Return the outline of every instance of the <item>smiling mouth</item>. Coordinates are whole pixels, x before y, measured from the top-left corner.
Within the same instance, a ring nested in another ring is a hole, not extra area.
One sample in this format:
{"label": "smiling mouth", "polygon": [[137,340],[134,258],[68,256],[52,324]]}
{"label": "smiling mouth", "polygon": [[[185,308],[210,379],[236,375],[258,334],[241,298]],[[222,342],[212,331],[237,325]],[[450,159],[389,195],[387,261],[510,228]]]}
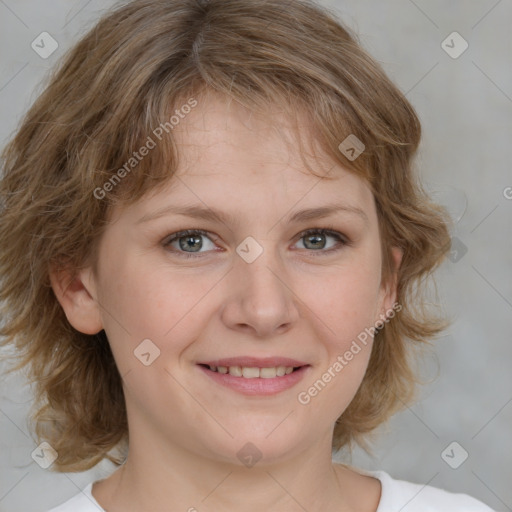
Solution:
{"label": "smiling mouth", "polygon": [[256,367],[226,366],[213,366],[205,364],[198,364],[201,366],[215,373],[228,374],[234,377],[238,377],[248,379],[253,379],[257,378],[264,379],[269,379],[288,375],[304,367],[300,366],[295,367],[289,366],[266,367],[262,368]]}

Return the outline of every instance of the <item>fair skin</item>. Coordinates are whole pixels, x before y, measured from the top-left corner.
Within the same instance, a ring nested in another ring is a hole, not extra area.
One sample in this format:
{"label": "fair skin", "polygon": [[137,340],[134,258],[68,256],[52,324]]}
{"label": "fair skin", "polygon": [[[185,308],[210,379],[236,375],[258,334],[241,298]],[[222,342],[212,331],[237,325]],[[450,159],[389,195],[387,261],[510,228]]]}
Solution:
{"label": "fair skin", "polygon": [[[93,485],[93,495],[108,512],[149,510],[274,511],[375,512],[380,498],[380,482],[331,461],[333,424],[354,397],[366,370],[371,349],[371,340],[315,398],[305,405],[296,400],[299,392],[306,390],[348,349],[357,335],[391,309],[396,299],[396,286],[381,282],[381,249],[374,197],[365,183],[338,163],[317,156],[308,163],[335,179],[321,179],[307,172],[293,145],[287,118],[273,112],[267,117],[251,113],[214,95],[191,111],[172,132],[181,151],[177,177],[131,206],[116,207],[100,243],[97,274],[90,267],[81,270],[69,287],[64,273],[51,275],[52,285],[71,325],[81,332],[93,334],[105,329],[123,382],[130,435],[128,461],[110,477]],[[289,389],[267,396],[250,396],[217,384],[199,367],[197,362],[236,356],[289,357],[309,364],[301,381]],[[196,205],[234,215],[224,223],[211,219],[195,219],[171,213],[143,223],[140,219],[170,205]],[[365,216],[341,210],[327,217],[289,223],[287,217],[296,212],[333,203],[361,208]],[[133,354],[143,339],[151,339],[161,354],[147,367]],[[250,264],[235,251],[249,235],[264,249]],[[262,457],[253,467],[246,467],[236,454],[248,441],[256,446]],[[328,227],[352,242],[328,253],[339,241],[330,234],[299,236],[306,229]],[[168,236],[186,229],[204,229],[209,235],[192,235],[170,243]],[[198,252],[183,246],[199,237],[202,245]],[[398,267],[402,255],[396,248],[392,254]],[[272,130],[278,123],[285,140]]]}

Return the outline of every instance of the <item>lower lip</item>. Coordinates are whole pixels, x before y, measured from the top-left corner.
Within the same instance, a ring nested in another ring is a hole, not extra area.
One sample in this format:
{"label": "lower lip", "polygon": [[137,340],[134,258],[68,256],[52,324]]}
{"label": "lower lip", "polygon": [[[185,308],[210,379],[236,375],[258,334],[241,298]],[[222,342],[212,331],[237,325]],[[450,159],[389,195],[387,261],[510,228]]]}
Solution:
{"label": "lower lip", "polygon": [[198,365],[203,372],[216,382],[222,385],[230,388],[243,394],[250,395],[273,395],[290,388],[297,384],[304,376],[310,367],[304,366],[289,374],[280,377],[270,378],[249,378],[239,377],[212,371],[205,367]]}

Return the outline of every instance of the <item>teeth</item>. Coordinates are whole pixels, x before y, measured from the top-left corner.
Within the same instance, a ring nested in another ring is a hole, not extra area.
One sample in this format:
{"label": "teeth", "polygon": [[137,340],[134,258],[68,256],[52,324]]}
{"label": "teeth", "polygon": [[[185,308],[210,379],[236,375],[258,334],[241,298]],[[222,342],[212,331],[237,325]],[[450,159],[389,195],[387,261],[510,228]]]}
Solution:
{"label": "teeth", "polygon": [[230,375],[238,377],[242,377],[242,368],[238,366],[232,366],[234,367],[229,367],[228,371]]}
{"label": "teeth", "polygon": [[259,374],[260,378],[275,378],[277,374],[277,372],[276,368],[262,368],[259,370]]}
{"label": "teeth", "polygon": [[242,370],[242,374],[244,378],[259,378],[260,374],[260,370],[259,368],[247,367],[243,367]]}
{"label": "teeth", "polygon": [[288,367],[282,366],[267,368],[248,367],[232,366],[228,367],[222,366],[217,367],[209,365],[209,369],[223,374],[229,374],[233,376],[247,378],[273,378],[287,375],[293,372],[293,367]]}

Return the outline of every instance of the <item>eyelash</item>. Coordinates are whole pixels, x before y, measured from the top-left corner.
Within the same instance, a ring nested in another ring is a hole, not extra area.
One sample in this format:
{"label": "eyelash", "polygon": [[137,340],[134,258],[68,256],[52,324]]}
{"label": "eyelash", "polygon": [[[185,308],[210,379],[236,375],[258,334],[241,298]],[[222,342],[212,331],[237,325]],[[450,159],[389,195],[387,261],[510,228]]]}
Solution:
{"label": "eyelash", "polygon": [[[347,237],[330,226],[323,228],[311,228],[300,233],[297,237],[296,242],[307,236],[315,234],[331,236],[337,239],[338,243],[336,246],[326,250],[310,250],[306,249],[308,252],[320,254],[314,254],[315,257],[327,254],[331,254],[340,250],[346,246],[350,246],[351,242]],[[212,237],[211,233],[201,229],[188,229],[174,233],[170,238],[166,238],[163,244],[167,248],[172,242],[188,236],[199,235],[209,237],[213,243],[217,237]],[[188,259],[193,258],[200,258],[205,253],[199,253],[195,254],[177,250],[172,250],[172,252]]]}

